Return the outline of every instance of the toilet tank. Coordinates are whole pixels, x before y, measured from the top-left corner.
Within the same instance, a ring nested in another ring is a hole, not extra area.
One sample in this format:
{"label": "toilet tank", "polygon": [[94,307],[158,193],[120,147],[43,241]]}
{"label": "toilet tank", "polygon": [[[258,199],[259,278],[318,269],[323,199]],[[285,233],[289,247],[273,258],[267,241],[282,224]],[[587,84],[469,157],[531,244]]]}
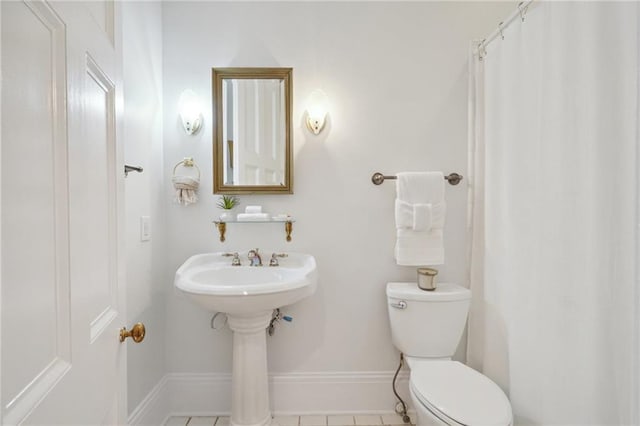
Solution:
{"label": "toilet tank", "polygon": [[453,356],[460,340],[466,323],[470,303],[471,291],[459,285],[448,283],[439,283],[435,291],[427,291],[419,289],[416,283],[405,283],[393,282],[387,284],[387,291],[388,309],[393,343],[397,349],[407,356],[427,358],[447,358]]}

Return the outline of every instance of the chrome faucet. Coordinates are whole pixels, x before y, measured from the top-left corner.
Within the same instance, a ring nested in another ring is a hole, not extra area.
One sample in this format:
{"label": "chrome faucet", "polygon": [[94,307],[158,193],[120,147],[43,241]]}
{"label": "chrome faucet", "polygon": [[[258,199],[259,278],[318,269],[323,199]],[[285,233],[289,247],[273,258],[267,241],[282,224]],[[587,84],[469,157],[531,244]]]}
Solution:
{"label": "chrome faucet", "polygon": [[261,257],[258,252],[259,250],[257,247],[256,249],[250,250],[248,253],[248,258],[250,262],[250,266],[263,266]]}

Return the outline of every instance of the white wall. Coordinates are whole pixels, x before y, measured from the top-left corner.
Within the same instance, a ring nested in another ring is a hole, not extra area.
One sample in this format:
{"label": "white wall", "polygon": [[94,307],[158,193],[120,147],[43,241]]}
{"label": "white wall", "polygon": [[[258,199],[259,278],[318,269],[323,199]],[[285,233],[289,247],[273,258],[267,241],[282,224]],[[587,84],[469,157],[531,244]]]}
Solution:
{"label": "white wall", "polygon": [[[268,343],[270,372],[390,371],[396,367],[397,353],[391,344],[384,291],[387,281],[415,280],[415,268],[395,266],[393,255],[395,229],[393,221],[394,183],[374,186],[369,179],[376,170],[390,175],[403,170],[439,170],[466,174],[467,102],[467,56],[470,40],[488,34],[515,6],[511,3],[470,3],[258,2],[164,2],[163,7],[164,156],[163,207],[167,212],[167,258],[163,285],[167,290],[167,371],[174,373],[230,372],[231,366],[231,332],[215,332],[208,327],[211,314],[197,307],[173,289],[173,271],[190,255],[210,251],[242,251],[258,246],[264,251],[298,251],[312,253],[318,261],[320,278],[316,295],[285,310],[295,321],[280,327]],[[220,243],[211,221],[219,215],[212,192],[211,67],[293,66],[293,132],[295,175],[294,196],[241,196],[242,205],[261,204],[268,212],[288,212],[296,216],[292,243],[286,243],[281,225],[228,225],[226,243]],[[446,264],[440,268],[440,281],[463,282],[466,268],[466,183],[456,187],[447,185]],[[173,203],[169,172],[184,156],[193,156],[202,171],[200,203],[184,208]],[[204,129],[196,136],[187,136],[180,128],[176,107],[181,90],[192,88],[207,106]],[[305,99],[317,87],[327,94],[331,104],[329,124],[321,136],[311,136],[302,123]]]}
{"label": "white wall", "polygon": [[[162,31],[162,12],[160,3],[142,2],[123,2],[123,62],[125,115],[124,124],[125,163],[143,166],[143,174],[131,173],[125,182],[126,201],[127,315],[128,327],[141,320],[147,328],[147,334],[143,343],[137,345],[129,340],[127,349],[128,409],[130,414],[165,374],[165,326],[163,285],[166,281],[166,274],[163,267],[166,253],[166,240],[164,236],[164,213],[162,131]],[[141,243],[139,228],[140,216],[150,216],[152,223],[152,241]]]}

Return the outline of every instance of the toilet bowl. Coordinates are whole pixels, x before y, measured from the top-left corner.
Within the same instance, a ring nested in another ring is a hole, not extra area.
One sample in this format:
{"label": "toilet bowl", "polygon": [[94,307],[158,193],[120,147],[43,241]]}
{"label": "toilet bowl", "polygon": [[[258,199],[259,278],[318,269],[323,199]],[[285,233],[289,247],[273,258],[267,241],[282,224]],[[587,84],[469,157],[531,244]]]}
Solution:
{"label": "toilet bowl", "polygon": [[405,355],[410,371],[410,391],[412,403],[417,412],[417,426],[437,425],[498,426],[509,426],[513,423],[510,403],[502,390],[487,377],[461,363],[451,360],[463,332],[469,308],[471,293],[468,289],[454,284],[439,284],[435,291],[423,291],[414,283],[389,283],[387,287],[388,309],[394,345]]}
{"label": "toilet bowl", "polygon": [[459,362],[448,360],[429,360],[408,358],[408,363],[411,369],[410,390],[412,402],[418,415],[418,425],[437,425],[506,426],[512,424],[512,416],[510,404],[504,392],[493,382],[485,376]]}

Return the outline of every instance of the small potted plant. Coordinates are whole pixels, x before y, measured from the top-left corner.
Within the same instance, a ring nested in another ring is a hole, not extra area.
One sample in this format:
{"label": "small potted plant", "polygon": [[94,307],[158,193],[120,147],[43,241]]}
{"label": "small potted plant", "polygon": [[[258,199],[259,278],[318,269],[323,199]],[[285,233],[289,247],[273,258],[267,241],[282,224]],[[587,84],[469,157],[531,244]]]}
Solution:
{"label": "small potted plant", "polygon": [[234,217],[231,211],[234,207],[240,204],[240,201],[238,197],[231,195],[223,195],[218,199],[217,206],[224,211],[220,216],[220,220],[225,221],[233,220]]}

